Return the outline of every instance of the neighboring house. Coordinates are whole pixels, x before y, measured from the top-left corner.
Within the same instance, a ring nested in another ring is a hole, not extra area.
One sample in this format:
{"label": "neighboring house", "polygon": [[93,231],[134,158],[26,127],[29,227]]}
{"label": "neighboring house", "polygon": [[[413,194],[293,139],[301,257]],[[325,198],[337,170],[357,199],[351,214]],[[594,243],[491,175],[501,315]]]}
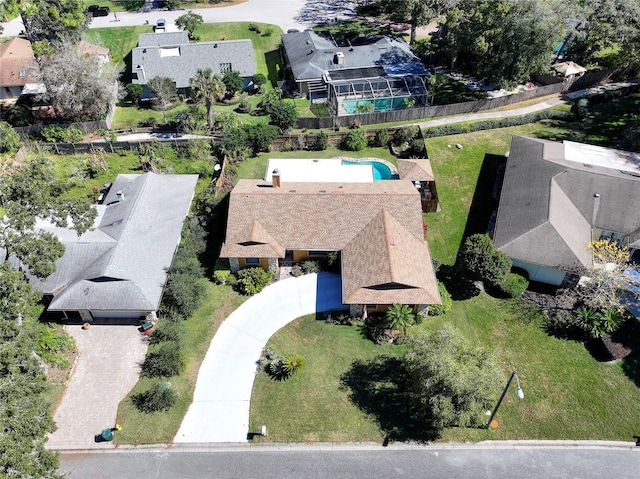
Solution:
{"label": "neighboring house", "polygon": [[21,94],[25,84],[34,82],[34,70],[36,66],[35,58],[30,41],[16,37],[0,45],[0,100],[13,99],[17,99]]}
{"label": "neighboring house", "polygon": [[312,100],[328,100],[328,104],[333,113],[339,115],[356,113],[360,111],[386,111],[406,108],[408,104],[424,105],[427,101],[427,89],[424,78],[430,76],[424,65],[401,37],[380,35],[355,39],[347,46],[338,46],[332,38],[310,31],[282,34],[283,51],[287,65],[286,78],[295,83],[298,90],[306,95]]}
{"label": "neighboring house", "polygon": [[603,238],[610,238],[635,251],[640,246],[640,155],[633,153],[566,141],[561,143],[544,140],[514,136],[506,166],[493,238],[497,247],[511,258],[516,266],[527,270],[531,280],[557,285],[572,279],[583,270],[592,266],[592,258],[587,246],[591,241]]}
{"label": "neighboring house", "polygon": [[288,176],[282,171],[271,172],[271,181],[241,179],[231,192],[226,237],[221,252],[221,257],[229,258],[231,271],[256,265],[278,274],[280,266],[310,259],[326,259],[328,252],[341,252],[342,302],[350,307],[352,315],[362,314],[366,305],[367,312],[386,311],[391,304],[398,303],[412,305],[415,311],[424,313],[430,304],[441,304],[430,253],[424,235],[420,194],[412,182],[403,180],[359,181],[283,181]]}
{"label": "neighboring house", "polygon": [[80,51],[83,55],[91,56],[95,56],[99,60],[101,65],[107,64],[110,60],[110,52],[109,48],[82,40],[79,42],[78,47]]}
{"label": "neighboring house", "polygon": [[103,204],[97,206],[98,214],[94,229],[79,236],[72,229],[58,228],[46,222],[39,222],[36,228],[55,234],[66,247],[64,256],[58,260],[56,272],[43,281],[30,276],[31,284],[49,299],[48,311],[79,314],[85,321],[98,318],[125,319],[144,317],[154,318],[159,306],[167,277],[167,273],[180,240],[184,220],[189,210],[198,175],[162,175],[146,173],[141,175],[133,174],[119,174],[106,196]]}
{"label": "neighboring house", "polygon": [[139,37],[138,46],[132,50],[132,83],[144,85],[143,97],[149,98],[151,95],[146,86],[149,80],[157,76],[170,78],[174,81],[179,92],[185,96],[189,95],[190,81],[198,69],[210,68],[215,74],[221,75],[229,71],[238,71],[243,79],[245,88],[249,85],[253,76],[256,72],[254,53],[252,43],[250,39],[189,43],[188,32],[169,32],[167,33],[141,34]]}

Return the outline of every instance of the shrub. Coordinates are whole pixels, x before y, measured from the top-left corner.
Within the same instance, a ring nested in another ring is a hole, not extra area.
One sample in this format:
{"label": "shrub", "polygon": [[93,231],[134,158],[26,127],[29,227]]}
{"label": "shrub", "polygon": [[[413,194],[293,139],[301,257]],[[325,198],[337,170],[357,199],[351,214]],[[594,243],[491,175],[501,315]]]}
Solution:
{"label": "shrub", "polygon": [[273,142],[278,136],[278,131],[276,127],[269,125],[260,124],[256,125],[243,127],[247,137],[247,142],[254,154],[261,152],[268,152]]}
{"label": "shrub", "polygon": [[83,138],[83,132],[77,128],[73,127],[63,127],[54,125],[50,125],[42,129],[42,134],[47,142],[58,142],[73,143],[81,141]]}
{"label": "shrub", "polygon": [[255,86],[255,87],[259,88],[267,82],[267,78],[264,74],[260,73],[256,73],[252,78],[252,81]]}
{"label": "shrub", "polygon": [[393,338],[387,334],[386,328],[387,324],[386,318],[384,316],[376,315],[370,315],[364,323],[362,329],[365,336],[373,342],[377,344],[387,344],[393,342]]}
{"label": "shrub", "polygon": [[266,287],[272,277],[272,273],[264,270],[258,267],[253,267],[240,270],[237,274],[237,280],[236,287],[241,294],[252,295],[259,293]]}
{"label": "shrub", "polygon": [[592,338],[601,338],[606,334],[615,331],[621,327],[626,318],[620,311],[613,309],[608,309],[601,312],[586,306],[582,306],[576,310],[576,316],[575,318],[576,324]]}
{"label": "shrub", "polygon": [[411,154],[414,155],[422,157],[426,156],[425,155],[425,145],[424,140],[417,138],[413,138],[415,139],[411,140],[410,145]]}
{"label": "shrub", "polygon": [[374,142],[373,140],[373,145],[377,147],[385,147],[388,145],[389,141],[389,137],[387,129],[380,129],[375,132]]}
{"label": "shrub", "polygon": [[285,373],[287,378],[288,377],[303,369],[305,364],[304,359],[302,356],[296,354],[285,357],[282,361],[281,367]]}
{"label": "shrub", "polygon": [[320,132],[317,136],[316,134],[315,140],[313,144],[313,149],[316,151],[323,151],[329,148],[329,143],[328,136],[325,132],[321,131]]}
{"label": "shrub", "polygon": [[20,138],[18,134],[9,124],[0,121],[0,153],[12,153],[16,151],[20,148],[21,142]]}
{"label": "shrub", "polygon": [[491,285],[499,285],[510,271],[513,262],[502,252],[497,250],[491,239],[486,234],[475,234],[466,239],[460,252],[459,260],[461,264],[470,275],[473,278],[487,281]]}
{"label": "shrub", "polygon": [[158,321],[154,330],[150,338],[150,344],[158,344],[164,342],[178,342],[181,340],[184,330],[184,325],[182,319],[178,317],[166,317]]}
{"label": "shrub", "polygon": [[529,286],[529,282],[527,278],[517,273],[512,272],[507,274],[499,285],[499,290],[507,296],[507,297],[514,298],[521,296],[528,287]]}
{"label": "shrub", "polygon": [[396,130],[393,139],[393,143],[399,146],[409,142],[413,139],[418,135],[419,131],[418,127],[412,126],[406,126]]}
{"label": "shrub", "polygon": [[401,304],[394,304],[387,310],[385,318],[391,330],[395,329],[400,330],[404,333],[406,333],[407,329],[415,323],[415,316],[408,305]]}
{"label": "shrub", "polygon": [[304,274],[317,273],[321,271],[321,267],[319,262],[317,261],[310,260],[306,260],[301,263],[301,268]]}
{"label": "shrub", "polygon": [[238,112],[241,113],[247,114],[251,113],[252,109],[252,105],[251,104],[248,100],[244,99],[242,99],[238,105]]}
{"label": "shrub", "polygon": [[363,103],[358,102],[356,106],[356,112],[359,113],[370,113],[374,111],[374,104],[368,101],[366,102],[361,102]]}
{"label": "shrub", "polygon": [[285,133],[295,126],[298,117],[298,113],[295,104],[283,100],[275,102],[271,105],[269,114],[271,123],[276,126],[281,134]]}
{"label": "shrub", "polygon": [[229,270],[217,270],[215,271],[214,272],[214,279],[216,283],[217,284],[222,285],[226,284],[229,277],[230,277],[231,273]]}
{"label": "shrub", "polygon": [[258,114],[267,115],[271,114],[272,107],[274,104],[281,101],[282,94],[281,90],[274,89],[266,92],[263,96],[258,104]]}
{"label": "shrub", "polygon": [[329,324],[349,326],[353,325],[354,320],[357,320],[357,318],[352,318],[349,314],[342,312],[326,312],[324,318],[325,322]]}
{"label": "shrub", "polygon": [[344,139],[344,148],[350,151],[360,151],[364,149],[368,146],[368,141],[363,131],[359,129],[351,129],[347,134]]}
{"label": "shrub", "polygon": [[180,345],[176,342],[162,342],[158,348],[148,353],[142,365],[142,374],[151,377],[168,377],[180,374],[184,368],[184,360],[182,354]]}
{"label": "shrub", "polygon": [[429,306],[428,311],[428,316],[438,316],[443,315],[450,311],[453,305],[453,301],[450,294],[443,283],[438,282],[438,289],[441,299],[442,304],[438,305],[433,305]]}
{"label": "shrub", "polygon": [[6,121],[11,125],[15,127],[25,126],[33,123],[34,119],[33,113],[30,108],[25,105],[20,104],[16,104],[6,112]]}
{"label": "shrub", "polygon": [[225,85],[226,89],[226,95],[231,99],[237,92],[242,90],[243,86],[243,80],[238,71],[228,71],[223,74],[222,80]]}
{"label": "shrub", "polygon": [[177,395],[173,389],[170,382],[166,381],[157,383],[145,392],[133,395],[132,397],[132,401],[138,410],[145,413],[148,413],[167,410],[174,406],[177,401]]}
{"label": "shrub", "polygon": [[499,119],[480,121],[468,124],[454,124],[431,127],[422,130],[422,134],[424,138],[428,138],[468,133],[479,131],[522,125],[548,119],[568,121],[573,121],[577,118],[573,113],[564,111],[550,110],[545,110],[517,117],[510,117]]}

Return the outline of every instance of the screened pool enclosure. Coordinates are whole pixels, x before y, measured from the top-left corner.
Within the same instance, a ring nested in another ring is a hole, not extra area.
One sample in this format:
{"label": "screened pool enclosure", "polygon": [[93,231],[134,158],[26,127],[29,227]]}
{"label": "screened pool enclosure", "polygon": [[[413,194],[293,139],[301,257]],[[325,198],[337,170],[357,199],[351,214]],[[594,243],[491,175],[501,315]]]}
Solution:
{"label": "screened pool enclosure", "polygon": [[387,111],[403,109],[412,106],[427,105],[427,89],[423,77],[415,75],[404,75],[402,76],[391,76],[337,80],[327,82],[328,105],[333,114],[344,115],[382,111]]}

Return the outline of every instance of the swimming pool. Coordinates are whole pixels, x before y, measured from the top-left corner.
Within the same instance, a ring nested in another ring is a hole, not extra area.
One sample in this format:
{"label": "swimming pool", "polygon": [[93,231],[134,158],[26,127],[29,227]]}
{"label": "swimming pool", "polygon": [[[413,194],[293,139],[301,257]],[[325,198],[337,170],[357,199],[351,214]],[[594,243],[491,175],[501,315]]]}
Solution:
{"label": "swimming pool", "polygon": [[343,160],[342,164],[351,165],[369,165],[373,167],[374,176],[374,180],[387,180],[392,179],[392,173],[388,166],[380,162],[372,161],[364,161],[360,162]]}
{"label": "swimming pool", "polygon": [[[366,113],[373,112],[397,110],[406,108],[405,98],[378,98],[374,100],[344,100],[342,104],[345,111],[349,114]],[[364,109],[365,105],[373,105],[373,109],[369,110],[359,111],[360,107]]]}

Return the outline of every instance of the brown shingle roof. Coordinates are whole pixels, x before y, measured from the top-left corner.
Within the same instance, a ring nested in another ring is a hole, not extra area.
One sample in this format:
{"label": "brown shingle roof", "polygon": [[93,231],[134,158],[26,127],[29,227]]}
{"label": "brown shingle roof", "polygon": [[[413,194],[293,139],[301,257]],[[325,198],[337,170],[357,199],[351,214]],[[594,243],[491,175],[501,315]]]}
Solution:
{"label": "brown shingle roof", "polygon": [[[284,257],[285,250],[324,250],[343,251],[343,300],[347,304],[371,303],[382,304],[400,303],[413,304],[429,304],[440,303],[429,251],[423,236],[422,213],[419,193],[411,182],[399,180],[377,181],[370,183],[283,183],[279,189],[262,180],[240,180],[230,195],[226,241],[221,250],[221,257]],[[394,245],[389,247],[387,234],[393,238]],[[375,241],[370,235],[375,233]]]}
{"label": "brown shingle roof", "polygon": [[342,250],[343,265],[342,274],[343,300],[344,304],[390,304],[394,303],[413,304],[441,304],[429,250],[424,240],[417,238],[395,219],[387,210],[383,208]]}
{"label": "brown shingle roof", "polygon": [[[0,45],[0,86],[21,86],[34,81],[31,74],[35,66],[35,58],[30,41],[17,37]],[[20,71],[24,71],[24,76],[20,76]]]}
{"label": "brown shingle roof", "polygon": [[404,180],[415,181],[434,181],[435,179],[430,161],[427,159],[398,159],[397,162],[399,177]]}

